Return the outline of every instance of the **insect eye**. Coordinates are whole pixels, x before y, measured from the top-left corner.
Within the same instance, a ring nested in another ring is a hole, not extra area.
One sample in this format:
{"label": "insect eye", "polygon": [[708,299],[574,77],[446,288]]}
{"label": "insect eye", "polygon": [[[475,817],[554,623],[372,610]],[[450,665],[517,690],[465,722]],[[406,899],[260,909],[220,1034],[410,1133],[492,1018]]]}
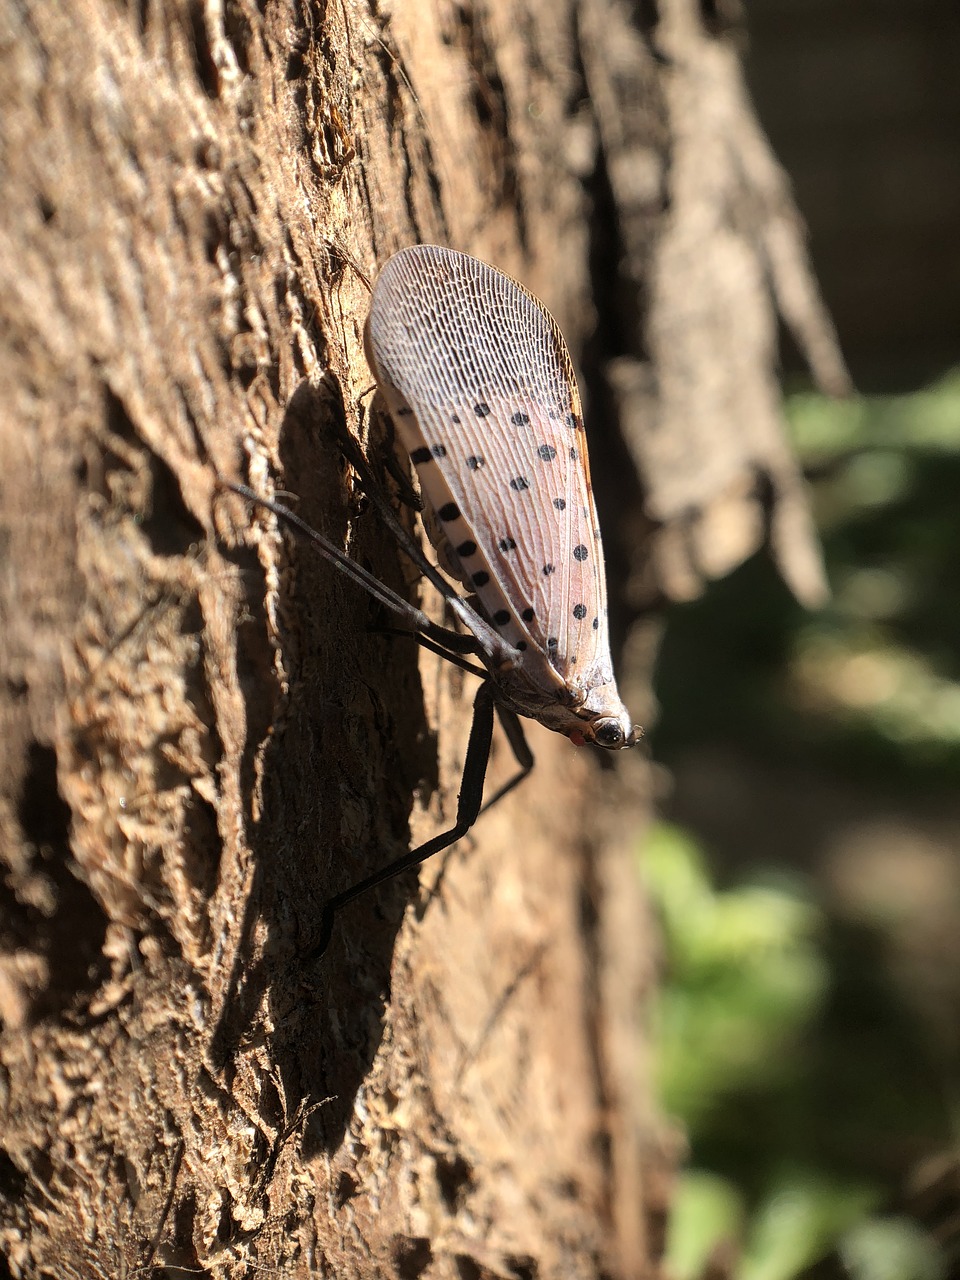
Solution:
{"label": "insect eye", "polygon": [[600,745],[606,748],[618,748],[624,744],[624,733],[620,724],[614,720],[609,720],[600,724],[595,730],[595,741]]}

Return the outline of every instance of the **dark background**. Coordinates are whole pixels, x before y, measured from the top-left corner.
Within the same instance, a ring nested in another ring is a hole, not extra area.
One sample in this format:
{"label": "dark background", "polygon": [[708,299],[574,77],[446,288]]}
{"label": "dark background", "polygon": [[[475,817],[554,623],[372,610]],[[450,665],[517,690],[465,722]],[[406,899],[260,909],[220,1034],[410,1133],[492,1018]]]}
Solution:
{"label": "dark background", "polygon": [[760,119],[793,182],[799,207],[807,220],[817,273],[857,384],[864,391],[910,390],[957,363],[960,346],[960,7],[943,0],[853,2],[840,0],[754,0],[746,6],[748,41],[746,70]]}

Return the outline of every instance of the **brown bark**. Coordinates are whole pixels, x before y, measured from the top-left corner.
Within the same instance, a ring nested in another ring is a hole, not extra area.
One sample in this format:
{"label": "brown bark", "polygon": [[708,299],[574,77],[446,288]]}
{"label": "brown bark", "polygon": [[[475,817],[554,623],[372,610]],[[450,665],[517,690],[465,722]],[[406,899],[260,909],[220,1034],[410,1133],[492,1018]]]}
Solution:
{"label": "brown bark", "polygon": [[801,487],[782,438],[773,369],[776,295],[827,380],[843,381],[828,327],[819,314],[787,194],[743,99],[735,48],[682,0],[665,0],[656,31],[613,0],[310,6],[209,1],[192,6],[6,2],[0,12],[2,531],[0,741],[2,858],[0,1247],[14,1276],[112,1276],[176,1267],[214,1276],[637,1276],[655,1269],[666,1163],[636,1027],[656,953],[632,864],[650,792],[640,752],[610,773],[557,737],[533,730],[538,772],[447,857],[346,911],[322,963],[303,962],[326,896],[441,827],[453,814],[472,690],[467,676],[369,629],[375,616],[364,594],[215,491],[217,473],[295,490],[301,513],[398,589],[419,590],[400,555],[358,497],[335,442],[340,424],[366,437],[365,278],[401,244],[434,239],[491,258],[545,298],[581,357],[627,691],[643,711],[655,629],[635,616],[656,594],[686,595],[770,537],[788,579],[809,599],[821,590]]}

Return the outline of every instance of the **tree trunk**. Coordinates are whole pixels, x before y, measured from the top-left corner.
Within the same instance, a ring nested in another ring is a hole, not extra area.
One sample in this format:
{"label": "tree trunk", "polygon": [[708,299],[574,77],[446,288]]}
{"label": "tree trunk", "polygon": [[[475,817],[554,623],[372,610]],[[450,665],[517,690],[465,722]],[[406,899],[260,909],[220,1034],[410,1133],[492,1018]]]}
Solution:
{"label": "tree trunk", "polygon": [[[15,1277],[191,1273],[218,1276],[634,1277],[655,1271],[670,1159],[649,1095],[639,1021],[657,955],[634,864],[652,793],[642,751],[611,769],[547,731],[530,730],[538,771],[451,852],[344,911],[323,960],[306,960],[326,898],[451,822],[474,682],[408,642],[380,634],[367,596],[215,486],[218,475],[296,492],[299,512],[387,582],[443,614],[366,506],[336,443],[344,426],[377,452],[362,343],[368,281],[395,248],[435,240],[482,256],[523,279],[555,312],[581,364],[624,690],[638,715],[648,710],[656,598],[688,595],[768,540],[790,583],[808,601],[823,590],[801,483],[783,438],[774,372],[777,302],[825,384],[842,388],[844,373],[812,286],[787,191],[746,104],[734,42],[687,0],[663,0],[655,27],[618,0],[425,0],[393,8],[222,0],[187,5],[5,0],[0,16],[2,527],[0,740],[2,861],[0,1246]],[[492,773],[506,777],[510,753],[497,742]]]}

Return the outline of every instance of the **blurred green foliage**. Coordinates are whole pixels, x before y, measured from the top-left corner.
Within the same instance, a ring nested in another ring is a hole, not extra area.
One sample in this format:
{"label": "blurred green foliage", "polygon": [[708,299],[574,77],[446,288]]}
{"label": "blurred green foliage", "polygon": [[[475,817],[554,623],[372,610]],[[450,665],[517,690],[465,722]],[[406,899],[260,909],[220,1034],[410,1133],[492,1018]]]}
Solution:
{"label": "blurred green foliage", "polygon": [[[657,1017],[657,1071],[662,1104],[686,1131],[691,1156],[673,1212],[667,1262],[676,1280],[701,1276],[722,1257],[740,1280],[785,1280],[808,1272],[866,1280],[931,1280],[954,1273],[955,1248],[935,1245],[931,1227],[901,1207],[901,1191],[919,1160],[955,1146],[960,1067],[948,1041],[928,1022],[921,996],[893,972],[888,920],[847,915],[817,879],[816,860],[788,864],[775,824],[766,849],[725,849],[712,874],[700,849],[705,840],[712,861],[718,849],[685,815],[682,795],[671,812],[691,830],[664,824],[652,833],[643,851],[643,870],[662,921],[665,975]],[[698,601],[675,609],[668,626],[657,678],[662,717],[652,737],[655,756],[672,768],[696,748],[789,770],[799,787],[805,777],[855,789],[865,805],[954,803],[960,768],[960,370],[915,395],[832,402],[805,393],[787,406],[797,449],[808,475],[834,597],[822,613],[808,614],[789,597],[765,556],[758,556]]]}
{"label": "blurred green foliage", "polygon": [[[851,1020],[842,965],[831,964],[827,918],[801,883],[751,884],[717,893],[696,844],[678,829],[662,824],[653,831],[643,850],[643,874],[662,923],[666,970],[654,1028],[658,1092],[666,1112],[682,1124],[691,1147],[692,1167],[683,1175],[674,1205],[666,1259],[669,1274],[680,1280],[701,1276],[717,1248],[732,1248],[739,1259],[734,1274],[745,1280],[790,1280],[832,1248],[847,1256],[847,1273],[863,1280],[908,1280],[943,1275],[942,1259],[929,1236],[911,1223],[879,1215],[887,1187],[874,1158],[874,1131],[881,1125],[883,1145],[898,1136],[908,1147],[918,1131],[928,1133],[932,1077],[921,1063],[912,1063],[911,1022],[892,1040],[907,1052],[899,1057],[888,1041],[894,1019],[880,1000],[882,1046],[863,1036],[856,1045],[845,1041],[861,1016],[869,1022],[876,1003],[866,1002]],[[855,999],[861,1004],[864,984],[854,981]]]}
{"label": "blurred green foliage", "polygon": [[669,966],[656,1029],[659,1094],[669,1114],[682,1118],[689,1129],[702,1131],[730,1088],[767,1080],[771,1070],[789,1072],[790,1045],[823,995],[827,975],[824,961],[813,940],[820,921],[815,907],[790,889],[752,883],[720,894],[714,891],[698,847],[680,831],[664,824],[653,830],[643,852],[643,875],[659,909]]}

